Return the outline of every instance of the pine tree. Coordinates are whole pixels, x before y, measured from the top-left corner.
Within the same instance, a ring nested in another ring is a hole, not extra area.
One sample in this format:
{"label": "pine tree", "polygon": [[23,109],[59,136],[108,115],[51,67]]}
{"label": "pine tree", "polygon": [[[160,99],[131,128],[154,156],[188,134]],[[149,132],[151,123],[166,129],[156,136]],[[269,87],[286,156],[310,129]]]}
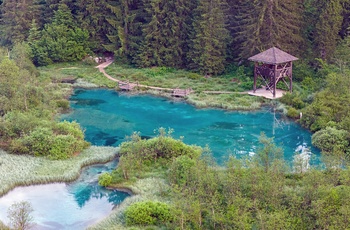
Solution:
{"label": "pine tree", "polygon": [[143,39],[142,32],[142,28],[147,19],[147,14],[144,9],[143,0],[121,0],[114,2],[109,2],[107,6],[111,12],[106,19],[111,27],[112,28],[107,35],[110,42],[104,45],[106,50],[114,52],[116,56],[130,63],[135,63],[135,58],[137,58],[139,51],[140,44],[141,44]]}
{"label": "pine tree", "polygon": [[194,22],[194,28],[195,34],[192,42],[192,49],[189,55],[191,62],[189,67],[206,75],[216,75],[223,72],[225,65],[226,55],[229,33],[227,29],[227,18],[225,12],[227,8],[227,4],[225,0],[202,0],[199,4],[196,10],[197,16]]}
{"label": "pine tree", "polygon": [[239,56],[244,59],[252,55],[272,47],[276,46],[288,52],[290,52],[296,55],[300,53],[301,47],[303,40],[301,32],[301,26],[302,0],[296,0],[287,1],[277,0],[248,0],[246,1],[238,1],[237,10],[235,30],[235,44],[240,46]]}
{"label": "pine tree", "polygon": [[317,56],[325,60],[329,60],[332,56],[336,47],[337,42],[340,38],[339,34],[338,34],[341,29],[343,19],[342,15],[343,9],[340,0],[334,0],[325,2],[324,8],[319,8],[321,11],[318,21],[316,25],[315,34],[315,40],[316,48],[318,53]]}
{"label": "pine tree", "polygon": [[191,12],[196,5],[193,1],[177,0],[173,1],[157,0],[155,1],[151,1],[146,6],[151,18],[150,22],[145,26],[143,32],[144,32],[145,40],[143,44],[140,60],[142,66],[161,66],[180,67],[184,67],[186,62],[186,54],[188,51],[188,37],[191,26]]}
{"label": "pine tree", "polygon": [[103,44],[109,43],[106,34],[110,33],[111,27],[106,19],[107,14],[111,12],[107,9],[107,0],[78,0],[77,4],[79,8],[78,15],[77,14],[78,21],[82,28],[88,30],[90,34],[90,38],[91,48],[95,51],[104,51]]}
{"label": "pine tree", "polygon": [[31,23],[33,19],[38,19],[40,15],[40,11],[38,7],[39,7],[40,1],[32,0],[18,0],[16,1],[4,1],[1,7],[2,17],[1,22],[2,26],[1,39],[3,44],[8,45],[12,45],[16,43],[24,42],[28,35]]}

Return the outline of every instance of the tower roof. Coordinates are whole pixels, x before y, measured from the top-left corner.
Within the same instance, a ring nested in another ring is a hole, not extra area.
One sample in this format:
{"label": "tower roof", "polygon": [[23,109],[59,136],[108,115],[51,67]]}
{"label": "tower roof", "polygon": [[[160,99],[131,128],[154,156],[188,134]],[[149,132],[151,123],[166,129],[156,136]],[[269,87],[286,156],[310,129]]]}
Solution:
{"label": "tower roof", "polygon": [[253,56],[249,58],[248,59],[248,60],[256,62],[261,62],[269,64],[279,64],[297,60],[299,59],[275,47],[273,47],[269,49]]}

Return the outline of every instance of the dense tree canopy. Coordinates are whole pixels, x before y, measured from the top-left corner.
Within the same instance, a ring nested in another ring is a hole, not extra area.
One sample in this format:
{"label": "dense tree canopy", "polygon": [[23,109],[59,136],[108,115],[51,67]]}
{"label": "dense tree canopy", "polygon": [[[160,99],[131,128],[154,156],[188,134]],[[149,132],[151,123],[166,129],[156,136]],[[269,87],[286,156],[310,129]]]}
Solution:
{"label": "dense tree canopy", "polygon": [[[82,39],[89,49],[96,52],[112,51],[119,59],[142,67],[147,66],[164,66],[191,69],[206,74],[220,74],[234,60],[243,60],[259,51],[275,46],[293,54],[313,61],[314,58],[321,58],[328,61],[332,60],[335,48],[341,40],[348,37],[347,28],[349,24],[349,2],[345,0],[328,1],[308,0],[304,1],[298,0],[287,1],[273,0],[249,0],[245,1],[229,0],[194,1],[134,0],[99,1],[93,0],[84,1],[80,0],[45,0],[5,1],[1,5],[0,26],[2,33],[0,39],[1,44],[11,47],[16,43],[29,40],[32,44],[41,40],[40,46],[45,50],[38,51],[38,47],[34,47],[34,59],[37,65],[45,65],[51,61],[36,61],[50,54],[45,54],[65,43],[77,45]],[[62,5],[66,5],[70,15],[66,15],[65,24],[69,23],[70,32],[66,33],[66,28],[57,27],[57,11],[62,12]],[[52,62],[73,60],[69,58],[54,58],[50,58]],[[32,30],[40,32],[41,36],[30,36]],[[50,36],[49,42],[41,37]],[[71,25],[79,25],[79,31]],[[52,29],[58,33],[51,34]],[[82,57],[78,54],[77,59]],[[32,21],[36,23],[35,28]]]}

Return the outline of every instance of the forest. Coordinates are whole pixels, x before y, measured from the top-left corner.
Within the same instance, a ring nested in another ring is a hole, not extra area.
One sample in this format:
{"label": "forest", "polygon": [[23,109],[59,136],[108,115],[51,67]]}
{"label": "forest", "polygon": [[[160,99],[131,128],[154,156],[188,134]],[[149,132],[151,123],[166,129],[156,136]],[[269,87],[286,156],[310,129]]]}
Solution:
{"label": "forest", "polygon": [[[183,81],[195,80],[201,83],[204,75],[218,82],[229,82],[228,77],[240,75],[244,85],[236,91],[252,87],[252,65],[247,58],[271,47],[275,46],[299,58],[294,67],[293,78],[295,84],[293,93],[287,93],[277,102],[285,114],[313,132],[312,143],[321,150],[325,169],[296,170],[289,168],[281,157],[283,150],[278,148],[271,138],[261,135],[262,148],[255,158],[247,161],[228,160],[224,168],[216,165],[210,157],[210,150],[185,145],[161,129],[158,138],[142,141],[136,133],[121,148],[119,166],[114,172],[100,176],[100,185],[134,188],[135,182],[155,178],[155,187],[165,182],[164,187],[134,203],[115,222],[122,229],[128,226],[152,226],[156,229],[346,229],[349,225],[349,171],[348,166],[350,154],[350,0],[245,0],[178,0],[174,1],[156,0],[1,0],[0,7],[0,148],[14,154],[48,158],[52,160],[69,159],[90,145],[84,139],[84,132],[78,123],[58,122],[56,116],[70,109],[68,98],[72,91],[67,85],[57,83],[55,77],[45,72],[46,66],[80,62],[90,57],[101,56],[114,56],[116,63],[138,71],[143,69],[185,71]],[[114,229],[110,226],[102,229]]]}

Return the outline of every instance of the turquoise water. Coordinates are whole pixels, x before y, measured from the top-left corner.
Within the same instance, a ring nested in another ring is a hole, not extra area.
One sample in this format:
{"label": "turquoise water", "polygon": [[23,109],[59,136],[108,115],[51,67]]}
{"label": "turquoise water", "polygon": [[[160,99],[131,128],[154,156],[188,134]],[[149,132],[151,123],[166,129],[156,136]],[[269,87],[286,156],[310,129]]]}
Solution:
{"label": "turquoise water", "polygon": [[36,230],[50,230],[54,229],[77,230],[84,229],[88,226],[94,224],[107,216],[115,206],[119,204],[129,195],[126,193],[113,190],[107,190],[97,184],[97,179],[99,174],[105,171],[110,171],[116,167],[118,162],[114,161],[107,164],[90,166],[85,168],[78,180],[72,183],[59,183],[21,187],[16,188],[4,196],[0,198],[0,218],[4,223],[8,223],[7,214],[8,208],[15,202],[26,201],[30,202],[34,210],[32,214],[35,224],[31,229]]}
{"label": "turquoise water", "polygon": [[135,131],[140,132],[142,137],[147,138],[156,136],[155,130],[161,127],[174,129],[173,136],[177,138],[183,136],[185,143],[198,145],[203,147],[209,145],[215,159],[221,164],[231,155],[240,158],[254,156],[259,146],[259,137],[262,131],[269,137],[273,137],[278,145],[283,147],[285,159],[292,163],[295,152],[300,153],[307,148],[312,154],[311,163],[315,164],[319,162],[319,151],[311,145],[311,133],[301,127],[297,124],[273,112],[271,108],[265,108],[261,110],[252,112],[244,112],[228,111],[217,109],[198,109],[179,100],[170,100],[163,98],[145,95],[131,95],[110,90],[103,89],[87,90],[79,88],[71,98],[71,105],[73,109],[71,113],[64,115],[62,119],[79,122],[85,130],[86,139],[95,145],[117,146]]}

